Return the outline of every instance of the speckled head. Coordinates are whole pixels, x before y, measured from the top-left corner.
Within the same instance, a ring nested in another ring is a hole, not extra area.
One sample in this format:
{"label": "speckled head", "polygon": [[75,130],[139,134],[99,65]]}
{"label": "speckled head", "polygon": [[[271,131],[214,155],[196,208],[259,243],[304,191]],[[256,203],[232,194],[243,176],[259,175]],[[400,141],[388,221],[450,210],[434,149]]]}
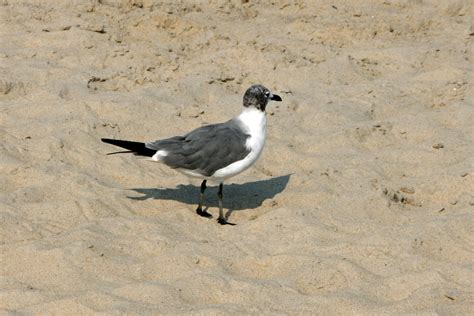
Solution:
{"label": "speckled head", "polygon": [[264,112],[267,105],[270,100],[277,101],[282,101],[281,97],[277,95],[272,94],[267,88],[261,85],[252,85],[245,93],[243,99],[243,107],[254,107],[258,109],[263,112]]}

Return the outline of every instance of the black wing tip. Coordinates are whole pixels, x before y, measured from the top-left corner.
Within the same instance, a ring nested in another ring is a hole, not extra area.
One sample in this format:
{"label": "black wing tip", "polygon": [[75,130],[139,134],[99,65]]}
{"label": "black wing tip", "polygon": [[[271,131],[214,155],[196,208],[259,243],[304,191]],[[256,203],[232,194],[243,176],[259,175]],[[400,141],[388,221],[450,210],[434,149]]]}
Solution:
{"label": "black wing tip", "polygon": [[117,151],[119,152],[114,152],[108,153],[105,155],[112,155],[126,153],[136,153],[133,151]]}
{"label": "black wing tip", "polygon": [[101,138],[101,141],[105,143],[111,143],[115,140],[108,138]]}
{"label": "black wing tip", "polygon": [[152,157],[156,152],[156,150],[154,150],[147,148],[145,143],[139,142],[129,141],[116,139],[102,138],[101,137],[101,141],[105,143],[111,144],[122,148],[127,149],[127,151],[116,152],[110,154],[121,153],[132,153],[136,155]]}

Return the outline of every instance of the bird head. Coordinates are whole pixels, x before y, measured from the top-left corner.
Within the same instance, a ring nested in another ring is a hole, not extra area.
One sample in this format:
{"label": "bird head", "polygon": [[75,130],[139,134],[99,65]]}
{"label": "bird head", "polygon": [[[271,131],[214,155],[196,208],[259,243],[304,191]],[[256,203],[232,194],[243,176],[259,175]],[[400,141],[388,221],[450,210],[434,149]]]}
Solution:
{"label": "bird head", "polygon": [[247,89],[244,95],[243,100],[243,107],[254,107],[259,110],[264,112],[267,105],[269,101],[282,101],[281,97],[277,95],[271,93],[269,89],[261,85],[253,85]]}

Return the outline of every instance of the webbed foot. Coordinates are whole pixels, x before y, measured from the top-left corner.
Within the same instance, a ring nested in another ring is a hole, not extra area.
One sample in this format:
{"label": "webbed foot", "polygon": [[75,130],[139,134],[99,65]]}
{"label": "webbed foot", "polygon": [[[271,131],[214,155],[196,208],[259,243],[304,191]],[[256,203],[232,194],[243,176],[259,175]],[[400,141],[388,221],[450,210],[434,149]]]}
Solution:
{"label": "webbed foot", "polygon": [[212,217],[212,214],[209,213],[205,210],[203,211],[201,206],[198,206],[197,210],[196,208],[196,213],[201,216],[203,217],[210,218]]}
{"label": "webbed foot", "polygon": [[228,221],[224,218],[218,218],[217,221],[219,224],[224,225],[237,225],[234,223],[226,222]]}

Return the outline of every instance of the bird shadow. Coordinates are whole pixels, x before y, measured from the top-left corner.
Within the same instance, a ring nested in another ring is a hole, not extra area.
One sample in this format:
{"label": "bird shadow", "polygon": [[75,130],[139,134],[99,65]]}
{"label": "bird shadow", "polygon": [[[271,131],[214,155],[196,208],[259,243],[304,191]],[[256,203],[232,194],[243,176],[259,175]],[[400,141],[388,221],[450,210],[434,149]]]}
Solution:
{"label": "bird shadow", "polygon": [[[286,187],[292,174],[275,177],[269,179],[239,184],[224,184],[224,208],[228,208],[230,212],[245,209],[253,209],[261,206],[265,200],[273,198],[277,194],[283,191]],[[199,198],[199,187],[190,184],[186,185],[181,184],[174,188],[133,188],[132,190],[143,195],[138,197],[130,196],[127,197],[133,200],[146,200],[150,199],[167,200],[172,200],[197,206]],[[205,193],[206,197],[205,204],[208,207],[218,207],[217,186],[207,187]]]}

